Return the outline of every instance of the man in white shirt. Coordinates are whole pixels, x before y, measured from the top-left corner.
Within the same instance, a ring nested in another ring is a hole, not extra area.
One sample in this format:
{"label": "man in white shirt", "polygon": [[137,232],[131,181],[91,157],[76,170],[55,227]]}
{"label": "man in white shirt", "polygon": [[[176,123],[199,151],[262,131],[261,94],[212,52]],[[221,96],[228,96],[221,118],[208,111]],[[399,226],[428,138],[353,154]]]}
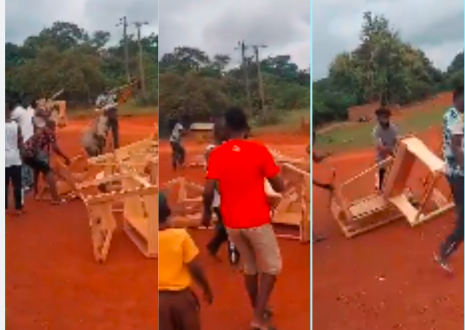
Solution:
{"label": "man in white shirt", "polygon": [[[34,118],[35,111],[31,111],[24,108],[19,101],[16,101],[16,105],[14,109],[11,113],[11,120],[17,122],[20,128],[23,140],[24,143],[33,136],[34,132],[33,118]],[[33,175],[31,169],[26,165],[22,165],[22,173],[23,188],[26,192],[31,189],[33,182]]]}

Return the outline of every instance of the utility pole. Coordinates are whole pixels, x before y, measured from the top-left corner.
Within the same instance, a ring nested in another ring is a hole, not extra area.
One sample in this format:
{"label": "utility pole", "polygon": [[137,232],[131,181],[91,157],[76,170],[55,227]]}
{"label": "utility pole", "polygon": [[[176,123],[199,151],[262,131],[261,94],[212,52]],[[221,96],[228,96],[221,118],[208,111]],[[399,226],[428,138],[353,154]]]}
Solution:
{"label": "utility pole", "polygon": [[147,22],[135,22],[134,24],[137,30],[137,38],[139,58],[139,75],[141,83],[142,93],[144,100],[148,99],[147,98],[147,93],[145,77],[145,73],[143,57],[143,50],[141,40],[141,30],[142,26],[149,25],[149,23]]}
{"label": "utility pole", "polygon": [[127,78],[127,81],[130,82],[131,77],[129,67],[129,55],[128,42],[127,31],[128,25],[127,18],[128,17],[124,16],[123,17],[119,19],[119,23],[115,26],[118,26],[116,27],[123,26],[123,30],[124,56],[125,69]]}
{"label": "utility pole", "polygon": [[235,50],[239,50],[241,53],[241,58],[242,66],[244,77],[246,93],[247,101],[247,106],[250,111],[251,109],[251,101],[250,84],[248,74],[248,68],[246,54],[248,47],[246,46],[244,41],[239,41],[237,47],[235,47]]}
{"label": "utility pole", "polygon": [[262,113],[266,116],[265,95],[262,76],[260,60],[260,49],[262,49],[268,47],[264,45],[253,45],[252,48],[254,49],[255,59],[256,64],[257,68],[258,85],[260,98],[261,102]]}

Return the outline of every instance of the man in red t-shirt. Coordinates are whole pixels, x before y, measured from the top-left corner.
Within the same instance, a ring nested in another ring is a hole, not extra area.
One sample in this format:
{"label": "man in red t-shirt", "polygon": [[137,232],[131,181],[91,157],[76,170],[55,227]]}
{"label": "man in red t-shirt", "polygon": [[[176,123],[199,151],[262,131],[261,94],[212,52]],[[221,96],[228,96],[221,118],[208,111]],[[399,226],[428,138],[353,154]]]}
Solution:
{"label": "man in red t-shirt", "polygon": [[262,144],[245,140],[249,132],[249,127],[245,113],[241,109],[233,108],[225,112],[225,130],[229,139],[210,154],[207,170],[207,179],[204,192],[204,214],[203,219],[204,225],[209,225],[211,218],[211,206],[213,201],[215,185],[217,184],[221,200],[221,210],[223,221],[230,239],[238,249],[243,262],[246,287],[254,310],[254,317],[252,323],[252,329],[268,329],[267,318],[271,315],[267,309],[269,298],[272,292],[276,279],[282,268],[282,261],[279,246],[271,223],[270,208],[265,191],[265,180],[267,180],[276,192],[281,193],[284,189],[284,184],[280,176],[280,168],[276,165],[272,156],[266,147]]}

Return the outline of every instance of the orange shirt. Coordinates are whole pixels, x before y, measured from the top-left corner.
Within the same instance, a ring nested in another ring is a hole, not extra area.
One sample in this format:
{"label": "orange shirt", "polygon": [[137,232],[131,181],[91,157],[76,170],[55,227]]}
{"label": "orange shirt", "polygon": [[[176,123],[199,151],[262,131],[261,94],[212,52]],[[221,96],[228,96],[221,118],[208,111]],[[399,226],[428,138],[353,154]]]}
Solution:
{"label": "orange shirt", "polygon": [[253,228],[266,224],[270,222],[270,207],[267,201],[264,184],[264,180],[275,176],[279,173],[280,169],[275,163],[273,157],[264,145],[256,142],[241,140],[230,140],[217,148],[211,153],[208,164],[207,175],[207,179],[212,179],[217,180],[221,201],[220,209],[223,217],[224,225],[229,228]]}
{"label": "orange shirt", "polygon": [[187,264],[191,262],[199,253],[199,251],[193,240],[185,229],[179,229],[172,228],[159,231],[158,256],[158,287],[159,291],[180,291],[190,287],[192,283],[192,279],[187,267]]}

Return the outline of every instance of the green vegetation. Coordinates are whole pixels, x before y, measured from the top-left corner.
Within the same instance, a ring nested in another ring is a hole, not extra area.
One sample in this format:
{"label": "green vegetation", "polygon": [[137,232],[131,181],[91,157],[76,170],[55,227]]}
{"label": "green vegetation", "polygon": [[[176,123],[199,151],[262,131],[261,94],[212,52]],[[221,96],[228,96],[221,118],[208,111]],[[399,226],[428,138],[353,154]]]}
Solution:
{"label": "green vegetation", "polygon": [[464,71],[464,52],[459,53],[455,56],[446,72],[436,69],[423,51],[403,41],[398,32],[392,29],[387,19],[382,16],[376,16],[369,12],[364,14],[364,20],[360,35],[360,45],[353,51],[340,54],[334,59],[330,67],[328,77],[315,82],[313,86],[313,122],[316,126],[335,121],[342,121],[347,119],[347,109],[352,106],[378,101],[385,105],[403,105],[416,101],[425,99],[441,91],[449,90],[463,81]]}
{"label": "green vegetation", "polygon": [[[253,57],[247,57],[244,66],[231,68],[231,59],[228,55],[218,54],[210,57],[200,49],[188,47],[178,47],[170,53],[164,54],[159,63],[160,71],[160,90],[159,99],[161,132],[165,129],[167,121],[172,118],[182,118],[186,121],[195,121],[208,120],[213,116],[217,115],[229,106],[236,105],[245,108],[254,119],[255,124],[274,124],[279,122],[290,114],[295,109],[306,109],[309,114],[310,96],[309,90],[310,78],[309,70],[300,69],[292,60],[289,55],[280,55],[266,58],[260,61],[264,87],[265,107],[262,109],[257,76],[257,66]],[[244,75],[245,69],[249,78],[250,98],[247,97]]]}
{"label": "green vegetation", "polygon": [[[65,93],[60,97],[68,102],[68,107],[75,108],[86,108],[93,104],[96,96],[107,88],[114,88],[127,83],[124,61],[124,43],[122,39],[115,45],[109,45],[111,34],[105,31],[97,31],[90,33],[73,23],[61,22],[56,22],[50,27],[44,28],[38,35],[30,36],[20,45],[9,43],[5,43],[6,59],[6,80],[7,92],[22,96],[27,96],[37,98],[48,97],[64,87]],[[141,43],[143,51],[143,61],[145,69],[147,96],[144,100],[139,96],[135,103],[139,105],[158,105],[158,36],[152,34],[141,39]],[[128,35],[129,69],[132,76],[138,76],[138,48],[137,39],[132,35]]]}
{"label": "green vegetation", "polygon": [[[316,145],[316,149],[335,152],[340,151],[345,151],[369,147],[373,144],[372,133],[375,123],[351,123],[330,129],[323,133],[319,134]],[[395,117],[393,120],[399,128],[400,133],[402,135],[421,132],[426,130],[433,126],[437,126],[442,120],[445,110],[443,107],[438,107],[419,112],[415,112],[396,123]]]}

